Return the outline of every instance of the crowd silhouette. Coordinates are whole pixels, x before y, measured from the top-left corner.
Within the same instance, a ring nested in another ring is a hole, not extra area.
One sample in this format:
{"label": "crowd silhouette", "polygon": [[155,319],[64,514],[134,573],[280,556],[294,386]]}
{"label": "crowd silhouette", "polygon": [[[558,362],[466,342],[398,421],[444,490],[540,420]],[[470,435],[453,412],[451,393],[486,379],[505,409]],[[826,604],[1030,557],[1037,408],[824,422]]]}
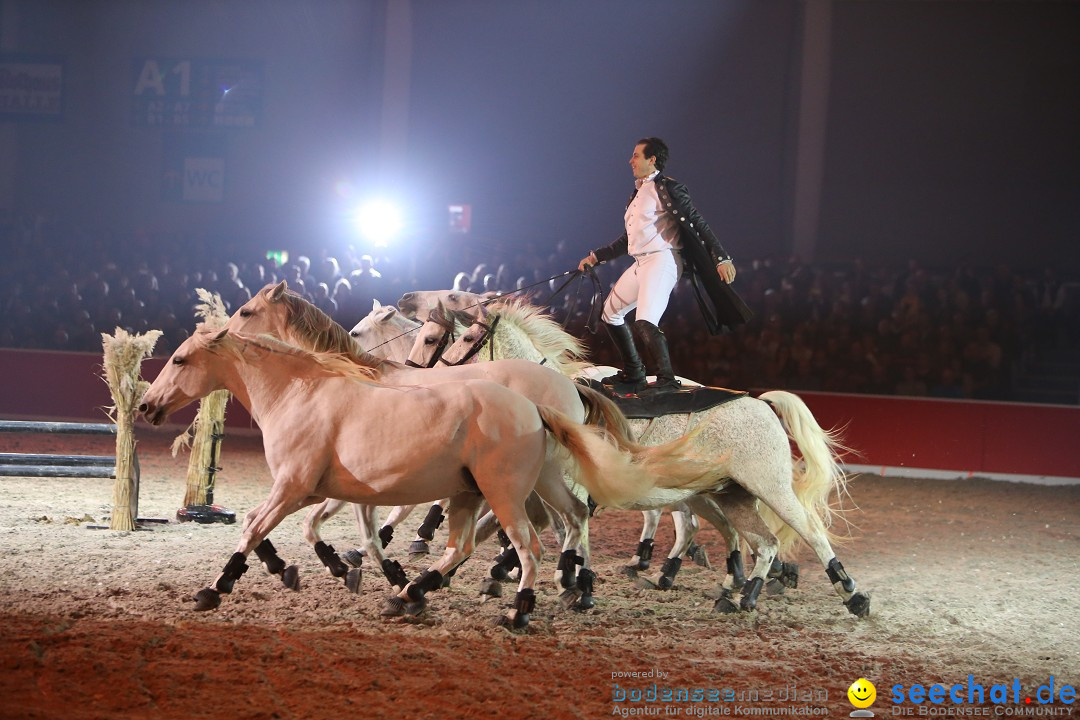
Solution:
{"label": "crowd silhouette", "polygon": [[[661,326],[669,339],[676,374],[707,384],[740,389],[770,388],[1013,401],[1017,371],[1039,355],[1059,349],[1080,349],[1080,282],[1051,268],[1021,273],[1010,266],[938,268],[915,261],[871,264],[858,260],[811,264],[795,258],[739,258],[736,289],[756,315],[749,324],[719,337],[706,333],[692,290],[685,281],[677,289]],[[99,352],[102,334],[121,326],[130,332],[163,331],[156,354],[169,354],[195,327],[196,287],[219,293],[230,313],[268,283],[284,281],[348,329],[371,310],[373,300],[393,304],[407,290],[453,288],[491,294],[522,294],[547,307],[573,333],[585,339],[594,362],[614,365],[616,355],[604,335],[587,332],[592,286],[570,275],[579,254],[563,240],[544,250],[505,243],[435,243],[408,259],[344,249],[296,256],[282,263],[203,238],[161,236],[103,237],[40,218],[6,220],[0,229],[6,254],[0,273],[0,347]],[[605,292],[626,259],[596,269]]]}

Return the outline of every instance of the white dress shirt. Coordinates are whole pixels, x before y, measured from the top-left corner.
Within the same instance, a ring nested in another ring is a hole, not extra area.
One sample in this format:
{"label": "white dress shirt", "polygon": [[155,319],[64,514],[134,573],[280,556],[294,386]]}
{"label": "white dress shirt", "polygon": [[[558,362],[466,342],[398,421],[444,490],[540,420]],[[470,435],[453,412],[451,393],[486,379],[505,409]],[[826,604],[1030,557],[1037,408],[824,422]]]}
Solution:
{"label": "white dress shirt", "polygon": [[628,241],[628,254],[635,256],[665,250],[680,248],[678,224],[674,216],[662,207],[653,181],[660,171],[656,171],[646,178],[636,181],[637,189],[636,195],[624,212],[624,220]]}

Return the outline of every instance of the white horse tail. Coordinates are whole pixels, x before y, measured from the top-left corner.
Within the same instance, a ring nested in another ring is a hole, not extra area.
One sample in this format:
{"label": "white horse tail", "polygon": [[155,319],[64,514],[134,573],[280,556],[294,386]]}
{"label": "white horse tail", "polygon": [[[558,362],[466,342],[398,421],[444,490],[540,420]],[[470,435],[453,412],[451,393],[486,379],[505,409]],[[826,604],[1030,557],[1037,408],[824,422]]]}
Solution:
{"label": "white horse tail", "polygon": [[617,404],[605,395],[588,386],[575,382],[581,400],[586,412],[584,423],[588,425],[596,425],[604,428],[618,447],[626,452],[639,453],[647,450],[646,446],[640,445],[635,441],[633,432],[627,419]]}
{"label": "white horse tail", "polygon": [[[770,404],[778,416],[786,432],[794,442],[802,456],[802,463],[796,462],[794,468],[793,489],[800,503],[807,512],[811,522],[824,532],[833,544],[845,539],[831,532],[834,517],[843,514],[840,500],[846,493],[846,476],[839,463],[839,452],[850,450],[841,443],[839,430],[826,430],[821,427],[803,400],[793,393],[777,390],[763,393],[758,397]],[[794,546],[799,536],[767,507],[762,506],[761,513],[766,522],[775,532],[780,543],[780,552],[784,553]]]}
{"label": "white horse tail", "polygon": [[730,472],[728,464],[730,453],[718,458],[704,459],[687,451],[693,432],[665,445],[646,448],[643,452],[634,454],[619,449],[608,442],[602,430],[579,424],[561,412],[548,406],[537,406],[542,421],[560,445],[568,451],[578,467],[575,480],[584,487],[600,506],[621,507],[654,502],[649,499],[656,495],[665,504],[683,499],[694,493],[721,488]]}

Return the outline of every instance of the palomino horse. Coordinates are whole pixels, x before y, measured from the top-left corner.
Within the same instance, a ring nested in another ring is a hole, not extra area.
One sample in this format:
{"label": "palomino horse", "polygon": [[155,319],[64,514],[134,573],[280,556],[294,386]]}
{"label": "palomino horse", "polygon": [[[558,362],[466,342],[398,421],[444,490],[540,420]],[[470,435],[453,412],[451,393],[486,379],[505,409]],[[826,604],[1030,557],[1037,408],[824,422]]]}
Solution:
{"label": "palomino horse", "polygon": [[[653,494],[681,496],[722,485],[727,465],[700,461],[681,452],[681,443],[649,458],[636,459],[610,445],[599,432],[574,422],[557,410],[536,404],[498,384],[477,380],[408,387],[383,384],[378,369],[360,366],[341,355],[305,351],[275,340],[201,329],[178,348],[144,396],[139,409],[151,424],[160,425],[171,413],[216,390],[227,389],[245,406],[262,430],[266,456],[274,481],[268,498],[245,517],[239,546],[212,585],[196,593],[196,610],[215,609],[247,569],[246,558],[253,549],[271,571],[284,566],[267,537],[288,514],[329,497],[367,504],[412,504],[448,497],[449,539],[444,555],[388,602],[384,616],[421,611],[426,593],[441,587],[443,578],[473,553],[475,521],[482,501],[487,501],[519,555],[523,569],[513,609],[498,621],[507,627],[524,628],[535,605],[534,583],[541,552],[540,540],[525,511],[525,500],[534,489],[547,503],[566,491],[562,481],[540,473],[546,456],[548,431],[580,467],[578,481],[603,500],[619,507]],[[425,426],[423,436],[400,434],[394,428]]]}
{"label": "palomino horse", "polygon": [[[640,436],[648,432],[648,442],[663,442],[682,435],[692,426],[699,429],[699,447],[721,447],[732,452],[732,479],[744,491],[712,496],[712,512],[695,498],[688,501],[693,510],[711,520],[720,507],[742,537],[750,541],[758,556],[754,570],[742,591],[741,608],[753,608],[774,559],[801,538],[814,550],[838,594],[852,613],[860,617],[869,614],[870,595],[855,590],[855,582],[845,571],[831,548],[831,496],[845,493],[845,478],[837,460],[837,450],[842,448],[834,433],[823,430],[800,398],[786,391],[769,391],[758,399],[744,396],[692,415],[667,415],[651,420],[630,420]],[[506,302],[491,307],[500,319],[497,329],[492,318],[477,319],[442,355],[443,361],[451,365],[468,356],[487,356],[490,352],[476,353],[477,343],[495,343],[491,356],[553,361],[544,348],[559,345],[551,336],[566,333],[535,307],[524,303]],[[728,612],[735,608],[726,592],[717,602],[717,610]],[[789,444],[789,434],[804,460],[796,467]],[[761,512],[770,522],[767,526],[758,514],[755,498],[768,507]],[[775,536],[768,526],[780,527]],[[732,587],[726,577],[724,591]],[[423,347],[422,337],[413,347]]]}
{"label": "palomino horse", "polygon": [[[575,421],[603,422],[608,427],[623,431],[624,435],[612,437],[627,444],[625,421],[616,406],[599,393],[583,387],[554,371],[523,360],[511,360],[457,368],[415,369],[384,361],[359,350],[345,330],[319,309],[296,294],[288,292],[286,282],[264,288],[234,313],[224,327],[251,335],[265,333],[295,345],[315,351],[340,353],[363,367],[377,368],[385,385],[409,386],[470,379],[492,380],[522,394],[535,403],[555,408]],[[576,603],[580,609],[591,607],[594,575],[591,570],[588,543],[588,509],[568,491],[557,495],[552,507],[563,520],[566,531],[556,579],[566,591],[562,600],[567,604]],[[305,526],[305,536],[332,574],[346,577],[347,583],[356,576],[348,572],[334,550],[319,538],[319,525],[346,504],[336,499],[328,499],[308,514]],[[404,573],[399,564],[384,557],[381,543],[374,540],[370,529],[374,526],[374,509],[369,506],[355,508],[369,555],[379,563],[391,584],[400,587],[404,585]],[[545,460],[543,473],[561,479],[566,462],[560,453],[553,453]],[[538,500],[530,503],[530,521],[546,521],[546,513]],[[478,537],[485,539],[498,528],[485,522]],[[500,559],[509,565],[516,561],[516,556],[508,553]],[[386,541],[388,534],[380,530],[380,538]],[[571,478],[577,472],[570,466]]]}

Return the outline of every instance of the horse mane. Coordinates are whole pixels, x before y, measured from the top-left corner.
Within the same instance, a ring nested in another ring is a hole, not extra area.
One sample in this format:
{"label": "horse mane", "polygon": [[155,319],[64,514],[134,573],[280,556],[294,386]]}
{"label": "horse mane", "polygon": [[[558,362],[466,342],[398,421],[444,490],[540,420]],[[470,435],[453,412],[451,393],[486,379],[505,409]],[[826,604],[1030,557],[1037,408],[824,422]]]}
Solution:
{"label": "horse mane", "polygon": [[244,346],[249,344],[275,354],[299,357],[304,361],[312,363],[336,375],[368,384],[381,385],[379,372],[377,368],[359,364],[350,357],[342,353],[311,350],[293,345],[272,335],[262,334],[256,336],[238,335],[231,332],[219,337],[216,335],[204,345],[209,352],[226,354],[244,362],[250,362],[243,354]]}
{"label": "horse mane", "polygon": [[286,291],[276,300],[270,299],[269,302],[282,302],[286,306],[289,324],[312,352],[334,354],[346,357],[352,362],[373,370],[378,378],[385,361],[371,354],[358,349],[348,332],[324,312],[301,296],[291,291]]}
{"label": "horse mane", "polygon": [[488,306],[490,311],[499,313],[504,321],[508,321],[528,336],[530,340],[539,352],[549,359],[555,369],[565,375],[572,376],[582,371],[590,365],[586,360],[587,351],[582,341],[566,332],[544,309],[531,303],[527,298],[509,298]]}

